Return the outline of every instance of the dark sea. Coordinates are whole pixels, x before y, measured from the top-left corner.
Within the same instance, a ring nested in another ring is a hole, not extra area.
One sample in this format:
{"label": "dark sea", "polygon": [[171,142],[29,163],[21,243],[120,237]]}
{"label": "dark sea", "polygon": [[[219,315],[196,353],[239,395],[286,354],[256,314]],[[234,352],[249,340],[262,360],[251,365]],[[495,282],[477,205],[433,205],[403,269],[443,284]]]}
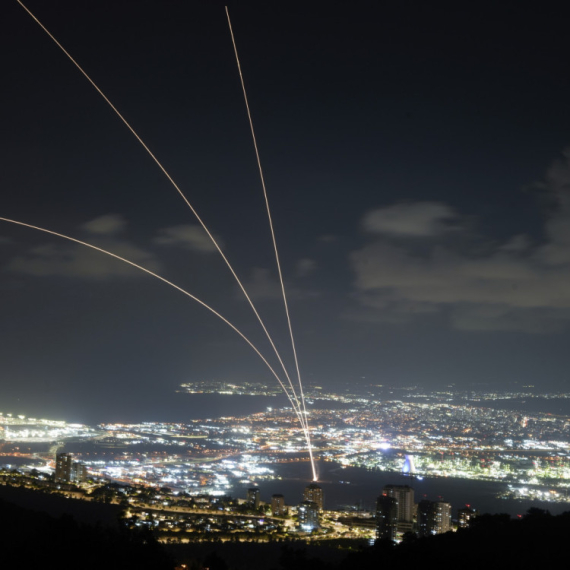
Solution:
{"label": "dark sea", "polygon": [[[157,390],[155,394],[137,394],[136,390],[123,393],[110,391],[102,393],[88,401],[81,400],[74,392],[53,394],[47,392],[38,399],[32,400],[2,395],[0,402],[0,411],[6,413],[21,414],[31,417],[45,418],[85,424],[94,426],[101,423],[184,422],[189,420],[246,415],[265,411],[269,407],[277,408],[290,406],[286,396],[239,396],[214,394],[191,394],[169,390]],[[486,407],[500,410],[517,411],[529,414],[541,412],[549,414],[570,416],[570,399],[534,397],[530,398],[488,400],[479,402],[466,401],[461,399],[449,399],[450,404],[466,404],[476,407]],[[407,391],[390,390],[381,396],[384,401],[397,399],[411,403],[442,402],[442,399],[420,398],[412,398]],[[345,404],[315,400],[308,408],[347,408]]]}
{"label": "dark sea", "polygon": [[[436,478],[412,479],[396,473],[388,473],[356,467],[343,468],[339,463],[320,461],[318,465],[319,484],[323,488],[325,500],[325,509],[353,508],[374,509],[376,499],[381,493],[383,486],[388,484],[409,485],[414,489],[416,503],[423,499],[434,500],[443,500],[452,504],[454,518],[458,509],[468,505],[482,513],[507,513],[513,516],[526,513],[529,508],[534,507],[549,510],[553,515],[570,510],[570,503],[547,503],[539,501],[521,501],[500,499],[496,496],[507,487],[503,483],[454,478]],[[281,476],[283,480],[273,481],[255,481],[261,492],[261,500],[269,502],[272,494],[284,494],[286,504],[295,505],[302,501],[303,490],[310,482],[311,474],[309,462],[267,465]],[[238,497],[245,498],[248,485],[235,487],[233,494]]]}
{"label": "dark sea", "polygon": [[47,396],[43,404],[22,403],[18,400],[10,401],[2,399],[0,411],[21,414],[31,417],[64,420],[70,423],[79,423],[94,426],[104,423],[181,422],[198,419],[204,419],[234,416],[245,416],[265,411],[270,407],[286,407],[289,403],[285,396],[247,396],[212,394],[191,394],[180,392],[167,393],[158,391],[153,399],[146,398],[138,400],[136,393],[130,396],[128,403],[110,393],[101,405],[86,405],[82,402],[60,397],[58,401],[54,401]]}

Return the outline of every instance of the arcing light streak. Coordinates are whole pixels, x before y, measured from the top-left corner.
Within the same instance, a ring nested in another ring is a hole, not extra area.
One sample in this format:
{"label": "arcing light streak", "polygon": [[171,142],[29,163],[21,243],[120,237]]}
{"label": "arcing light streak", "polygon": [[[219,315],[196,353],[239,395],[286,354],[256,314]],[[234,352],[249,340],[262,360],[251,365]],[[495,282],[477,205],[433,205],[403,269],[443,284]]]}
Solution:
{"label": "arcing light streak", "polygon": [[[258,320],[270,343],[288,381],[295,399],[297,398],[293,384],[287,370],[275,345],[265,325],[243,285],[236,273],[215,239],[205,224],[177,184],[159,160],[152,152],[133,128],[102,91],[78,63],[28,8],[23,4],[21,0],[17,1],[77,68],[101,96],[130,131],[160,169],[188,206],[220,254],[239,286]],[[301,414],[299,409],[298,417],[304,430],[306,422],[306,414]]]}
{"label": "arcing light streak", "polygon": [[250,346],[266,365],[277,380],[287,396],[292,405],[295,412],[299,418],[302,415],[294,398],[290,395],[282,381],[265,358],[250,340],[236,327],[229,321],[214,309],[201,300],[170,281],[146,268],[118,255],[94,245],[66,235],[47,229],[11,219],[0,217],[0,220],[39,231],[62,238],[97,251],[112,257],[146,273],[156,278],[184,294],[204,307],[225,323],[231,328]]}
{"label": "arcing light streak", "polygon": [[[20,0],[16,0],[62,51],[96,90],[135,137],[166,177],[190,209],[220,254],[242,291],[267,337],[288,381],[293,397],[298,402],[294,407],[306,437],[310,456],[314,479],[316,480],[316,473],[313,459],[305,404],[296,352],[284,287],[268,201],[256,144],[248,105],[248,111],[264,192],[274,246],[286,313],[292,344],[302,404],[302,412],[292,381],[272,338],[251,299],[229,261],[213,236],[190,202],[165,168],[129,123],[78,63],[28,8]],[[292,400],[284,386],[279,379],[280,384],[293,404]]]}
{"label": "arcing light streak", "polygon": [[271,234],[284,305],[288,326],[294,360],[298,381],[302,411],[305,418],[305,431],[313,474],[313,478],[316,482],[317,478],[312,452],[312,448],[310,440],[310,433],[308,427],[308,418],[306,414],[306,409],[297,354],[291,322],[285,289],[281,266],[268,198],[266,186],[263,172],[248,99],[234,35],[227,5],[225,8],[240,79],[252,137],[262,187],[264,196]]}

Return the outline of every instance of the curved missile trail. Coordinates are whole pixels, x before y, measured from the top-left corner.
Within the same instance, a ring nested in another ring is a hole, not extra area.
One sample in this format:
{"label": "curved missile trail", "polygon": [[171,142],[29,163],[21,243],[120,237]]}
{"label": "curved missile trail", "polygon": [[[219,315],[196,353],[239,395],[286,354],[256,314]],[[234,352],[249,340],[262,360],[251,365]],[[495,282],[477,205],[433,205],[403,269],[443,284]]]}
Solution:
{"label": "curved missile trail", "polygon": [[[190,209],[214,245],[238,284],[266,335],[288,381],[290,387],[296,400],[297,396],[292,381],[271,336],[247,292],[232,266],[212,234],[182,191],[162,164],[149,148],[138,134],[129,123],[107,97],[78,63],[28,8],[23,4],[21,0],[16,0],[61,50],[84,76],[126,126],[156,164],[179,194]],[[306,414],[301,414],[299,410],[299,420],[302,426],[305,427]]]}
{"label": "curved missile trail", "polygon": [[[304,431],[309,451],[314,480],[317,479],[312,453],[312,449],[308,427],[308,422],[297,357],[292,331],[279,260],[268,201],[256,144],[248,105],[248,112],[262,181],[278,268],[286,313],[292,344],[302,404],[300,404],[292,381],[272,338],[263,321],[241,281],[210,231],[170,174],[129,123],[91,78],[71,55],[29,9],[25,6],[21,0],[16,0],[20,5],[61,50],[96,90],[133,135],[160,169],[184,201],[196,218],[220,254],[244,295],[262,328],[280,364],[297,404],[294,408]],[[226,9],[231,32],[231,24],[229,20],[229,14]],[[288,393],[280,382],[281,386],[289,397]],[[235,48],[232,31],[232,39]]]}
{"label": "curved missile trail", "polygon": [[260,178],[264,196],[276,262],[287,321],[298,382],[302,411],[305,418],[305,431],[313,473],[313,477],[316,482],[317,476],[313,459],[305,402],[298,360],[286,294],[273,223],[261,161],[256,138],[244,80],[242,72],[237,48],[227,5],[225,8],[241,84],[250,127]]}
{"label": "curved missile trail", "polygon": [[214,309],[198,298],[172,282],[152,271],[125,258],[94,245],[66,235],[48,229],[22,222],[2,217],[0,217],[0,221],[8,222],[14,224],[39,231],[62,238],[110,256],[154,277],[172,287],[198,303],[208,310],[225,323],[231,328],[250,346],[266,365],[278,382],[290,401],[296,414],[301,415],[298,409],[298,405],[288,391],[278,375],[266,359],[251,341],[234,325]]}

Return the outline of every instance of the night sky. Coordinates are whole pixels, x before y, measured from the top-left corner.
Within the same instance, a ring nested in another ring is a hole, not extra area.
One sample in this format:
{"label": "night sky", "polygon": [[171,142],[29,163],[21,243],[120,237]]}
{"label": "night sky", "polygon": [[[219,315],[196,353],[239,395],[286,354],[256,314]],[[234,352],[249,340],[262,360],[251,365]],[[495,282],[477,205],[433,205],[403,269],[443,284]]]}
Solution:
{"label": "night sky", "polygon": [[[433,6],[423,2],[333,2],[312,7],[304,3],[232,2],[229,6],[259,143],[304,381],[332,387],[338,383],[504,388],[531,385],[567,390],[570,346],[570,55],[566,18],[551,2],[531,10],[518,3]],[[181,382],[211,380],[276,382],[256,355],[230,328],[192,301],[162,283],[105,256],[39,232],[0,222],[0,412],[59,414],[80,421],[112,405],[126,413],[163,406]],[[185,204],[132,135],[68,59],[15,1],[4,1],[0,10],[2,68],[1,157],[1,216],[48,228],[106,248],[165,276],[221,312],[275,361],[258,325],[231,276]],[[260,182],[223,3],[212,1],[30,0],[26,3],[101,88],[160,159],[213,232],[256,303],[289,366],[292,361]]]}

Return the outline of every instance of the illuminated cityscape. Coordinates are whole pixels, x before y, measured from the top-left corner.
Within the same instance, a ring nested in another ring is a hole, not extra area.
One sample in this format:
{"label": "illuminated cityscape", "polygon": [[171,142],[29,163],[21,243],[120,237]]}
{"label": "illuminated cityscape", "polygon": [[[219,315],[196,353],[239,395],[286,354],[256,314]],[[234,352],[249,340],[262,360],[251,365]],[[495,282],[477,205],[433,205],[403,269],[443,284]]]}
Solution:
{"label": "illuminated cityscape", "polygon": [[[417,497],[424,480],[432,480],[445,497],[448,479],[500,483],[490,500],[500,509],[508,501],[530,500],[539,505],[567,504],[570,484],[570,423],[567,416],[499,409],[506,402],[534,398],[530,392],[456,392],[452,390],[428,392],[417,387],[399,391],[397,400],[380,400],[379,392],[391,389],[370,385],[360,392],[350,387],[330,393],[317,386],[307,390],[315,456],[321,466],[337,465],[338,484],[330,486],[330,473],[323,482],[301,485],[311,479],[304,439],[289,408],[274,408],[248,416],[211,418],[182,423],[101,424],[93,427],[3,413],[0,417],[3,432],[2,457],[4,483],[17,476],[31,484],[31,480],[55,475],[55,484],[61,483],[61,493],[90,500],[103,495],[128,506],[129,518],[151,521],[167,539],[197,540],[206,533],[254,532],[263,537],[303,534],[307,536],[388,536],[395,539],[411,531],[424,535],[446,532],[452,528],[451,519],[465,520],[459,509],[474,499],[465,486],[462,505],[435,497]],[[365,497],[369,510],[357,506],[358,493],[352,505],[341,505],[335,495],[337,487],[350,488],[351,480],[341,481],[343,471],[352,469],[393,478],[394,484],[377,484],[376,494]],[[288,481],[287,469],[294,468],[301,486],[296,497],[281,491]],[[249,394],[268,396],[271,391],[264,386],[246,387]],[[540,401],[566,401],[568,394],[552,394]],[[380,513],[394,521],[379,529]],[[212,510],[225,512],[205,518]],[[218,383],[202,390],[219,389]],[[228,385],[226,396],[233,397]]]}
{"label": "illuminated cityscape", "polygon": [[533,567],[558,564],[570,523],[570,387],[568,382],[570,334],[570,96],[566,20],[557,7],[432,5],[420,2],[311,5],[241,3],[226,8],[211,2],[112,2],[13,0],[0,6],[3,63],[2,206],[0,213],[0,507],[5,559],[19,559],[15,567],[41,567],[56,557],[62,567],[152,570],[340,570],[418,567],[434,559],[441,566]]}

